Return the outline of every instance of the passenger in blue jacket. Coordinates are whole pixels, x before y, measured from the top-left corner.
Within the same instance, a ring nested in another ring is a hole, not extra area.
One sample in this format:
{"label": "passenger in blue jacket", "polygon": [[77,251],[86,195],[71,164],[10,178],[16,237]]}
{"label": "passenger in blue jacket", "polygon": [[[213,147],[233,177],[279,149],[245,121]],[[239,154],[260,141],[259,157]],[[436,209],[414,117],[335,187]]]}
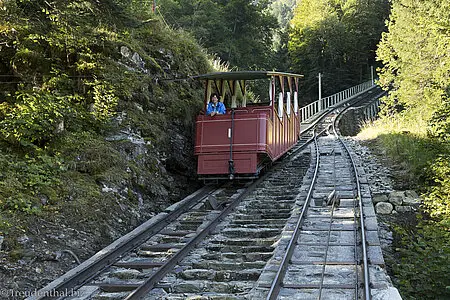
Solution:
{"label": "passenger in blue jacket", "polygon": [[226,109],[224,104],[218,100],[220,99],[216,93],[212,93],[210,97],[210,101],[207,106],[206,116],[207,115],[211,116],[224,114],[226,113]]}

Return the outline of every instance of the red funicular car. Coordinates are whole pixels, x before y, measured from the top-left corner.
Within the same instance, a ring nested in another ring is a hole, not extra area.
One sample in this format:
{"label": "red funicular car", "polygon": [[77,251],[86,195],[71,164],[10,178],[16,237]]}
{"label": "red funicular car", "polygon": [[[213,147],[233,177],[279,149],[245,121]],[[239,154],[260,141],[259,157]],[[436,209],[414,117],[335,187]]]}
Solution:
{"label": "red funicular car", "polygon": [[[300,131],[300,121],[298,113],[298,81],[304,75],[267,71],[239,71],[235,72],[217,72],[196,76],[194,78],[205,81],[205,112],[212,93],[217,93],[226,107],[226,113],[222,115],[209,116],[203,113],[196,118],[196,133],[195,154],[198,158],[198,167],[197,172],[200,179],[241,178],[255,178],[266,165],[274,161],[284,154],[297,142]],[[258,95],[257,91],[261,89],[261,86],[267,91]]]}

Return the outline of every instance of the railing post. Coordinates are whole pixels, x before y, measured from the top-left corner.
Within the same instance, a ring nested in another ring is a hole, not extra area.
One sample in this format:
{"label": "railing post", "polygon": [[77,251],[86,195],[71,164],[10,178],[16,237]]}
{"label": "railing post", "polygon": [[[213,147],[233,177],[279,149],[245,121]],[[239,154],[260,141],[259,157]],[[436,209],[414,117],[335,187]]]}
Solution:
{"label": "railing post", "polygon": [[319,111],[322,111],[322,105],[321,101],[322,97],[321,86],[321,78],[322,76],[320,72],[318,76],[319,82],[318,80],[319,92],[319,100],[318,98],[319,104]]}
{"label": "railing post", "polygon": [[[299,108],[301,113],[302,121],[305,121],[331,106],[336,105],[343,102],[359,93],[363,92],[365,90],[371,88],[374,84],[370,81],[365,82],[355,86],[351,87],[322,99],[321,90],[321,80],[322,74],[319,73],[319,84],[320,88],[319,95],[319,99],[303,107]],[[289,93],[288,94],[287,104],[289,105],[291,99]],[[295,110],[295,94],[294,92],[294,112]],[[287,112],[289,115],[289,108]],[[280,107],[280,112],[282,109]]]}
{"label": "railing post", "polygon": [[371,66],[371,84],[374,85],[374,79],[373,70],[373,66]]}

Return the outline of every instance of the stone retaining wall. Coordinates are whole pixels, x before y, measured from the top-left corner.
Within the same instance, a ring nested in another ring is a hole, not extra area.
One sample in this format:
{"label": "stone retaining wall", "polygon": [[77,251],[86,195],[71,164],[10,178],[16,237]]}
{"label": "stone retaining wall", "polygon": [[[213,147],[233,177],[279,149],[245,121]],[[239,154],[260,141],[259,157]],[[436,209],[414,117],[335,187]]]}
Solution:
{"label": "stone retaining wall", "polygon": [[415,191],[411,190],[406,190],[404,191],[393,191],[389,193],[380,193],[372,195],[372,200],[375,206],[375,210],[377,214],[383,214],[383,215],[417,211],[418,206],[422,203],[422,200]]}

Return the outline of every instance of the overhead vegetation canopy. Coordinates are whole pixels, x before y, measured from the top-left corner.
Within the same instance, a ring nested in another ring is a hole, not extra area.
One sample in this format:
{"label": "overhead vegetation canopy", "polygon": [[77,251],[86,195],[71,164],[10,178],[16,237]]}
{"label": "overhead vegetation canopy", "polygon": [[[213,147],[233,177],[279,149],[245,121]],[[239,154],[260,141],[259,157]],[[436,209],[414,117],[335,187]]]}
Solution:
{"label": "overhead vegetation canopy", "polygon": [[165,20],[174,27],[181,28],[192,32],[198,42],[210,52],[222,60],[227,62],[233,67],[238,67],[242,69],[262,69],[271,68],[272,48],[273,35],[278,26],[277,20],[269,9],[271,1],[267,0],[252,1],[244,0],[160,0],[158,6]]}
{"label": "overhead vegetation canopy", "polygon": [[306,74],[305,87],[308,94],[316,99],[317,79],[318,73],[322,73],[324,82],[324,94],[327,95],[360,83],[371,78],[371,67],[375,62],[375,51],[382,32],[385,28],[384,23],[388,13],[388,0],[372,1],[350,0],[301,0],[296,8],[291,25],[289,44],[289,52],[292,63],[292,70]]}

